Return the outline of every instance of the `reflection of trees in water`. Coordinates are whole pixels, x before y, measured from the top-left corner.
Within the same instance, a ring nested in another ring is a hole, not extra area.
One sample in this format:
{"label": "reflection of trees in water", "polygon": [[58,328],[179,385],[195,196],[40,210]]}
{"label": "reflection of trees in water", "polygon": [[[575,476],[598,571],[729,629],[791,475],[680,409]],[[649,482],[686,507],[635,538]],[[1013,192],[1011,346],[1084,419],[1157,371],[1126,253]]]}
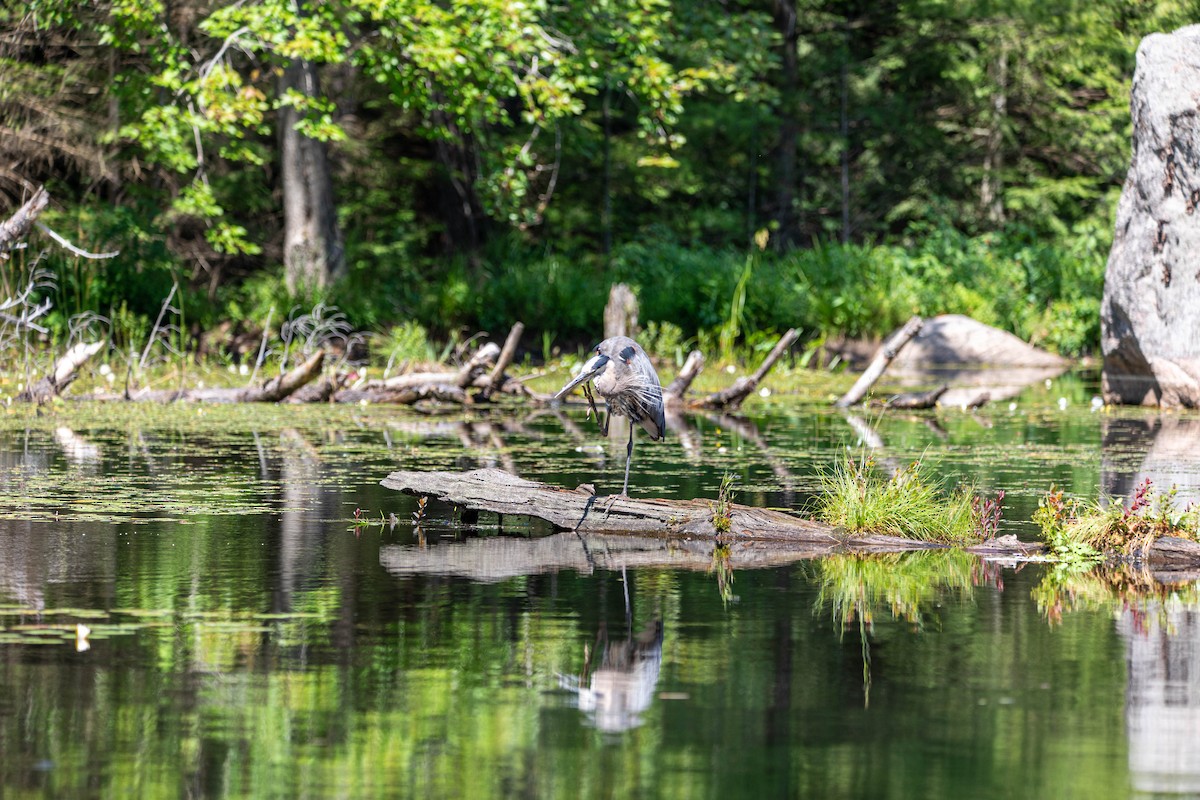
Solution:
{"label": "reflection of trees in water", "polygon": [[[641,715],[649,708],[654,696],[662,663],[663,624],[661,620],[654,620],[635,636],[615,641],[608,640],[607,626],[602,626],[598,633],[595,647],[586,651],[582,674],[578,676],[560,676],[560,685],[574,694],[576,703],[597,729],[608,732],[618,732],[632,729],[642,723]],[[599,664],[593,663],[599,652]]]}

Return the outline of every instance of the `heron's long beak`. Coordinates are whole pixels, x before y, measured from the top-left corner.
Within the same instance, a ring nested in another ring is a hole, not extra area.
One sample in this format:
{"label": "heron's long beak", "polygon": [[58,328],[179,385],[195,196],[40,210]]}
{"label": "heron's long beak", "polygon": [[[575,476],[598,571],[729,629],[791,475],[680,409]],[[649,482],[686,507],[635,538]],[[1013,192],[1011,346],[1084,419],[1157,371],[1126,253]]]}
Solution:
{"label": "heron's long beak", "polygon": [[610,360],[608,356],[598,354],[594,356],[587,362],[583,366],[579,374],[562,388],[559,392],[554,395],[554,399],[559,399],[566,395],[576,387],[598,375],[607,365]]}

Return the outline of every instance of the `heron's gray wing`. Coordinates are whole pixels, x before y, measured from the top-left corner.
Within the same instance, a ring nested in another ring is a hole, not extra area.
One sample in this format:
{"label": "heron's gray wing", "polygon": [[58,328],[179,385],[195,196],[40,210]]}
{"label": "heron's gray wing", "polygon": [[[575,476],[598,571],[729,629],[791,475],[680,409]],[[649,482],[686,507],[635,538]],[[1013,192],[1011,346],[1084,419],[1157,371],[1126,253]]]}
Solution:
{"label": "heron's gray wing", "polygon": [[627,358],[630,369],[637,377],[636,381],[637,387],[632,404],[638,413],[637,420],[651,437],[656,440],[664,438],[666,425],[661,383],[652,363],[644,350],[635,344],[631,347],[633,354]]}

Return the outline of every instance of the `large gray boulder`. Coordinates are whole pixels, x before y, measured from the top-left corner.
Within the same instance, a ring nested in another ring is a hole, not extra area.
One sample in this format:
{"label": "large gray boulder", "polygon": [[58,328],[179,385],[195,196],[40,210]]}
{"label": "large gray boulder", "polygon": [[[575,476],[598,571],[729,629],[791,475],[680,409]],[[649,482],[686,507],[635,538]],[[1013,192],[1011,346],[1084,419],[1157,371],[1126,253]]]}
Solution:
{"label": "large gray boulder", "polygon": [[1131,99],[1133,126],[1132,161],[1118,206],[1114,240],[1107,267],[1102,311],[1103,391],[1107,402],[1200,408],[1200,212],[1200,46],[1200,25],[1192,25],[1170,34],[1151,34],[1139,46]]}

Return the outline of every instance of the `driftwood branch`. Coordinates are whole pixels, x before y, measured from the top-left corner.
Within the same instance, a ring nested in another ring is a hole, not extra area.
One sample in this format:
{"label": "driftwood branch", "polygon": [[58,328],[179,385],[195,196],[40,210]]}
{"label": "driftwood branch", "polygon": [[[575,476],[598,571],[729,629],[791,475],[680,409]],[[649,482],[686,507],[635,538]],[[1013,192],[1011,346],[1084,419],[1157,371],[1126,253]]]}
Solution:
{"label": "driftwood branch", "polygon": [[37,218],[47,206],[49,201],[49,196],[44,187],[39,187],[28,201],[23,205],[6,221],[0,225],[0,253],[4,253],[15,248],[16,244],[27,235]]}
{"label": "driftwood branch", "polygon": [[682,368],[673,381],[663,390],[664,398],[669,397],[681,400],[690,387],[692,383],[704,367],[705,361],[703,353],[698,350],[693,350],[689,354]]}
{"label": "driftwood branch", "polygon": [[482,399],[487,400],[500,388],[505,379],[505,373],[514,358],[524,327],[523,323],[518,321],[512,326],[503,346],[490,374],[486,385],[481,394]]}
{"label": "driftwood branch", "polygon": [[776,362],[798,338],[796,329],[789,329],[780,339],[767,357],[752,376],[739,378],[732,386],[700,400],[689,403],[690,407],[712,409],[736,409],[757,387]]}
{"label": "driftwood branch", "polygon": [[104,342],[85,343],[81,342],[73,346],[61,357],[57,360],[51,374],[39,380],[17,396],[16,400],[44,403],[59,395],[74,381],[81,366],[104,347]]}
{"label": "driftwood branch", "polygon": [[924,323],[920,316],[914,316],[905,325],[883,344],[868,367],[849,391],[836,401],[835,405],[840,408],[848,407],[860,401],[877,381],[899,352],[921,329]]}

